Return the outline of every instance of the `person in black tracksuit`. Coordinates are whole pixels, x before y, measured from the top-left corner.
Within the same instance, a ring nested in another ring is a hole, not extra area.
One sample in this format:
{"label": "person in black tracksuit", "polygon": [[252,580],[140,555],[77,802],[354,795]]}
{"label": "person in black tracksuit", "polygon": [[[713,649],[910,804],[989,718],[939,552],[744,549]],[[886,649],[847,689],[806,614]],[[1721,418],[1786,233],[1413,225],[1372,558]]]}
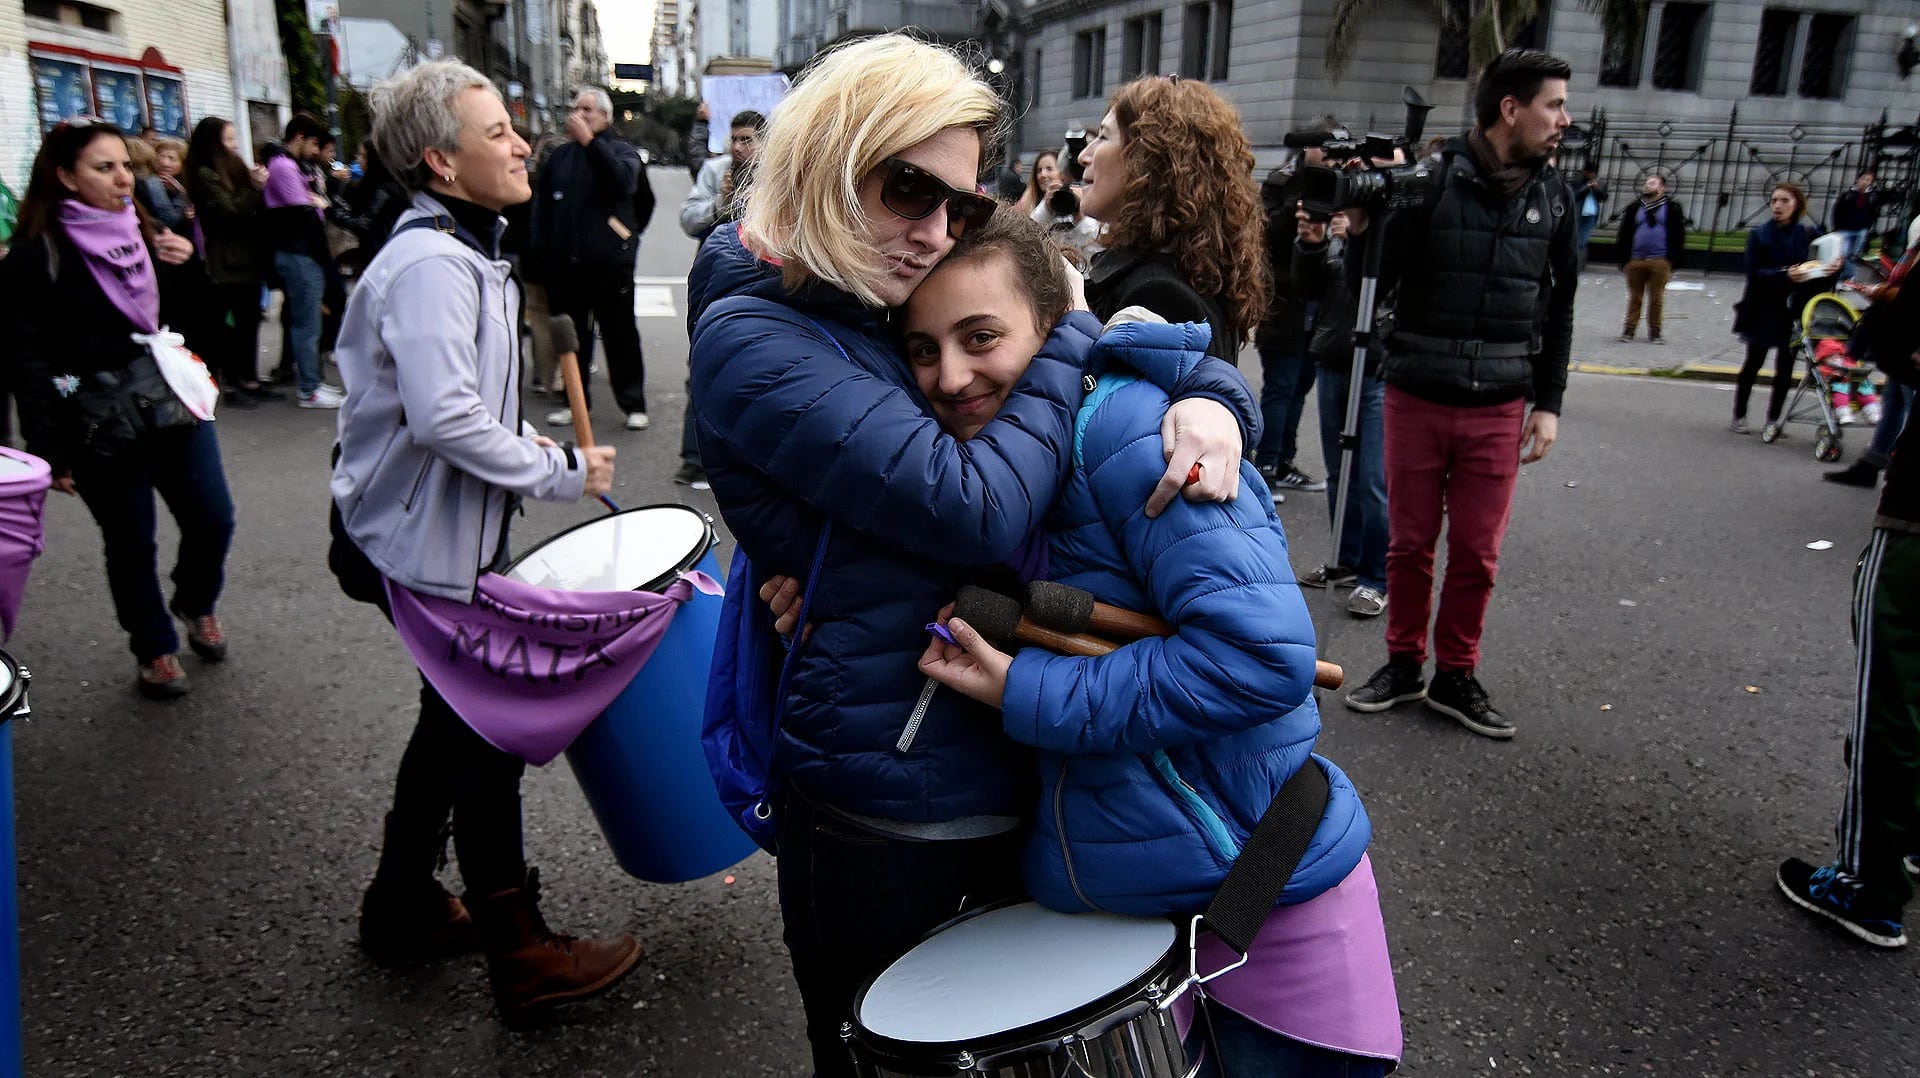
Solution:
{"label": "person in black tracksuit", "polygon": [[[1920,864],[1920,764],[1920,614],[1920,426],[1909,422],[1894,445],[1870,540],[1854,576],[1853,629],[1858,653],[1855,709],[1847,740],[1848,782],[1837,827],[1838,849],[1834,861],[1818,867],[1798,858],[1788,858],[1777,870],[1777,886],[1799,907],[1827,919],[1869,944],[1892,949],[1906,945],[1902,911],[1913,895],[1913,874]],[[1920,289],[1904,289],[1883,318],[1872,319],[1871,353],[1888,376],[1910,387],[1920,385]]]}
{"label": "person in black tracksuit", "polygon": [[[552,314],[572,317],[581,345],[580,363],[583,373],[588,366],[594,329],[597,324],[606,357],[608,379],[629,430],[648,427],[644,358],[634,311],[634,265],[644,221],[636,218],[636,194],[647,181],[637,148],[612,133],[604,92],[582,91],[565,125],[569,141],[559,145],[540,169],[531,214],[532,244],[523,271],[546,288]],[[566,409],[548,414],[549,425],[563,425],[571,421]]]}

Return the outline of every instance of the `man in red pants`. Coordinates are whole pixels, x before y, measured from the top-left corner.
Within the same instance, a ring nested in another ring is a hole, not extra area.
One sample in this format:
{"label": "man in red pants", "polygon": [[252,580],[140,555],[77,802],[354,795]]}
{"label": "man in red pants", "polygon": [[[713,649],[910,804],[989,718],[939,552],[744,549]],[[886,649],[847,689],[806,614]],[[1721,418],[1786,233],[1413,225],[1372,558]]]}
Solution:
{"label": "man in red pants", "polygon": [[[1424,205],[1397,213],[1388,221],[1381,289],[1397,288],[1397,327],[1388,342],[1384,420],[1389,523],[1387,663],[1345,701],[1354,711],[1377,712],[1414,699],[1488,737],[1510,738],[1515,723],[1495,709],[1475,676],[1480,641],[1520,464],[1543,459],[1555,441],[1567,370],[1577,278],[1577,211],[1566,183],[1547,162],[1569,123],[1566,103],[1568,64],[1536,50],[1514,49],[1492,60],[1477,85],[1474,130],[1448,143]],[[1424,678],[1436,548],[1444,519],[1448,520],[1448,567],[1431,636],[1436,672],[1431,687]]]}

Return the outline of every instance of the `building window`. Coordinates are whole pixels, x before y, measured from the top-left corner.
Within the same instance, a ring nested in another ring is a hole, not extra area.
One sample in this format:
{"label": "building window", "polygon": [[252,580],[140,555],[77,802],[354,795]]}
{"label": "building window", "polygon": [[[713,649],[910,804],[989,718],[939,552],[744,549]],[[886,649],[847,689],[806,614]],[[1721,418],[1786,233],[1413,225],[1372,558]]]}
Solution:
{"label": "building window", "polygon": [[1073,96],[1077,98],[1099,97],[1104,94],[1105,27],[1079,32],[1075,37],[1073,72]]}
{"label": "building window", "polygon": [[1123,25],[1123,46],[1119,77],[1122,82],[1145,74],[1157,73],[1161,61],[1162,16],[1158,13],[1127,20]]}
{"label": "building window", "polygon": [[1668,2],[1662,10],[1653,63],[1652,84],[1657,89],[1692,91],[1699,88],[1708,24],[1707,16],[1709,4],[1701,3],[1680,3]]}
{"label": "building window", "polygon": [[24,15],[62,24],[103,32],[113,32],[115,14],[112,10],[76,0],[24,0]]}
{"label": "building window", "polygon": [[1847,14],[1819,13],[1810,16],[1799,82],[1799,95],[1809,98],[1839,99],[1844,96],[1848,72],[1847,58],[1852,49],[1855,17]]}
{"label": "building window", "polygon": [[1787,91],[1790,65],[1800,17],[1798,12],[1770,7],[1763,14],[1749,89],[1754,95],[1783,96]]}
{"label": "building window", "polygon": [[1223,81],[1228,77],[1232,14],[1232,0],[1214,0],[1210,2],[1191,3],[1186,6],[1180,75],[1192,79]]}
{"label": "building window", "polygon": [[1215,0],[1211,40],[1211,61],[1209,78],[1214,81],[1226,81],[1228,77],[1233,10],[1232,0]]}
{"label": "building window", "polygon": [[1640,84],[1645,25],[1643,19],[1630,34],[1608,33],[1604,41],[1599,78],[1600,86],[1634,88]]}

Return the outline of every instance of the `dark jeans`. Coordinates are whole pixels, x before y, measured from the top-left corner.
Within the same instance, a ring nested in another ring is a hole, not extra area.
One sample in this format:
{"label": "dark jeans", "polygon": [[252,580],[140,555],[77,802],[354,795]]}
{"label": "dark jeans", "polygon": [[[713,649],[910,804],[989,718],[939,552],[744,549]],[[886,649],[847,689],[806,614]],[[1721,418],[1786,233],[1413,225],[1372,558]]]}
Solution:
{"label": "dark jeans", "polygon": [[696,434],[696,424],[694,408],[691,398],[690,377],[687,381],[687,401],[683,416],[683,429],[680,452],[681,461],[698,466],[702,464]]}
{"label": "dark jeans", "polygon": [[378,875],[385,882],[408,883],[433,876],[443,845],[443,832],[451,814],[453,840],[463,881],[469,894],[484,896],[523,885],[525,878],[520,782],[525,769],[524,761],[491,745],[472,730],[422,676],[419,719],[399,765]]}
{"label": "dark jeans", "polygon": [[1204,1050],[1203,1019],[1198,1013],[1185,1045],[1190,1058],[1205,1056],[1195,1078],[1380,1078],[1387,1073],[1386,1061],[1329,1050],[1297,1041],[1267,1029],[1218,1004],[1210,1006],[1214,1036],[1226,1065],[1223,1071],[1219,1059]]}
{"label": "dark jeans", "polygon": [[202,423],[190,428],[173,428],[147,434],[136,448],[113,460],[81,460],[72,471],[77,490],[102,531],[109,587],[120,624],[129,635],[129,648],[141,664],[179,650],[179,639],[158,578],[155,493],[163,499],[178,525],[180,540],[173,576],[173,609],[188,617],[212,614],[224,582],[224,565],[234,528],[234,511],[213,425]]}
{"label": "dark jeans", "polygon": [[1307,395],[1313,389],[1315,364],[1311,356],[1303,351],[1297,353],[1257,346],[1261,362],[1263,383],[1260,398],[1262,417],[1262,434],[1254,454],[1255,465],[1293,465],[1297,452],[1297,435]]}
{"label": "dark jeans", "polygon": [[[547,287],[549,307],[553,314],[572,317],[580,344],[579,361],[583,374],[591,359],[594,328],[598,325],[607,367],[607,376],[619,408],[625,413],[646,413],[644,358],[634,310],[633,266],[608,265],[604,266],[577,266],[555,272]],[[583,386],[591,405],[591,379],[582,378]]]}
{"label": "dark jeans", "polygon": [[282,321],[286,331],[285,354],[291,358],[298,393],[303,396],[313,394],[322,382],[319,353],[322,324],[322,306],[326,285],[325,271],[321,263],[307,256],[283,251],[275,254],[275,264],[282,283],[283,299]]}
{"label": "dark jeans", "polygon": [[210,362],[224,389],[232,390],[258,383],[259,330],[261,322],[260,287],[256,281],[239,284],[211,285],[210,296],[214,308],[209,314],[214,329],[209,335],[218,345],[216,354],[202,357]]}
{"label": "dark jeans", "polygon": [[[1356,571],[1359,583],[1385,594],[1389,529],[1384,451],[1384,383],[1376,377],[1363,378],[1355,472],[1335,564]],[[1339,440],[1344,425],[1351,366],[1344,363],[1319,367],[1319,426],[1327,476],[1330,520],[1336,510],[1342,457]]]}
{"label": "dark jeans", "polygon": [[851,1060],[838,1032],[860,988],[937,926],[967,909],[1020,893],[1018,873],[1019,831],[974,840],[914,841],[873,834],[827,814],[797,796],[787,796],[779,808],[778,843],[779,891],[785,938],[804,1005],[817,1078],[854,1078]]}
{"label": "dark jeans", "polygon": [[1868,450],[1859,459],[1875,468],[1885,468],[1890,459],[1894,444],[1903,429],[1912,408],[1915,391],[1901,383],[1889,379],[1881,396],[1882,414],[1873,434]]}
{"label": "dark jeans", "polygon": [[[1794,355],[1791,346],[1783,343],[1776,348],[1775,371],[1769,399],[1767,418],[1769,422],[1779,419],[1784,403],[1793,383]],[[1741,419],[1746,418],[1749,399],[1768,350],[1765,344],[1748,344],[1745,361],[1738,375],[1734,405],[1734,418]]]}

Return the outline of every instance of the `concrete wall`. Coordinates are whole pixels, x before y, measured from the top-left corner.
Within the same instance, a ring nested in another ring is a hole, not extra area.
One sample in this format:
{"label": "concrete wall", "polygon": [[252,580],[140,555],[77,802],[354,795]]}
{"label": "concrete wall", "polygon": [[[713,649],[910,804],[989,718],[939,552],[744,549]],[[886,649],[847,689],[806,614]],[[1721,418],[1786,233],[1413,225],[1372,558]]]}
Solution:
{"label": "concrete wall", "polygon": [[32,158],[40,140],[40,130],[35,118],[32,88],[26,48],[27,36],[23,7],[15,0],[0,0],[0,177],[17,196],[23,193]]}

